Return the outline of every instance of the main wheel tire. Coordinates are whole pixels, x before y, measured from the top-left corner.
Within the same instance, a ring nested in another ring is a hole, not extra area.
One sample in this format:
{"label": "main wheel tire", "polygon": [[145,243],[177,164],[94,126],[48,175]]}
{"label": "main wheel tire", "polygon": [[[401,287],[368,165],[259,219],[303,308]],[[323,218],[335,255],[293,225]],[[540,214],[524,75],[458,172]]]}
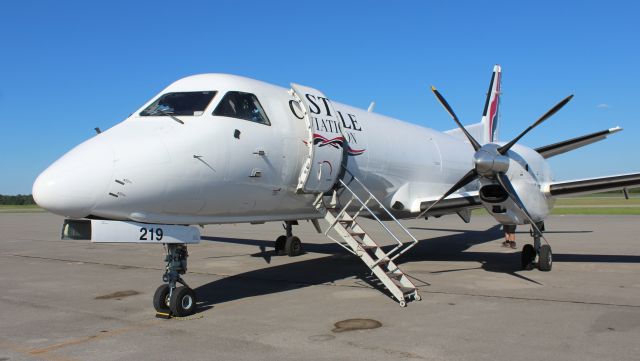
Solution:
{"label": "main wheel tire", "polygon": [[538,267],[540,271],[550,271],[552,268],[552,253],[551,248],[550,246],[545,244],[540,247],[539,254],[539,260]]}
{"label": "main wheel tire", "polygon": [[154,294],[153,299],[153,306],[157,312],[166,313],[170,313],[169,302],[169,298],[170,288],[168,284],[163,284],[157,288]]}
{"label": "main wheel tire", "polygon": [[170,303],[170,309],[173,315],[180,317],[188,316],[194,313],[196,308],[196,301],[195,292],[191,289],[187,287],[177,287],[173,292],[171,296]]}
{"label": "main wheel tire", "polygon": [[285,253],[284,251],[287,239],[288,238],[284,235],[282,235],[278,237],[275,242],[275,251],[276,255],[284,255]]}
{"label": "main wheel tire", "polygon": [[533,265],[535,260],[536,254],[534,247],[530,244],[525,244],[523,247],[521,254],[521,261],[522,269],[526,270],[530,270],[533,269]]}
{"label": "main wheel tire", "polygon": [[293,237],[288,237],[286,240],[285,247],[285,251],[288,256],[292,257],[300,255],[302,252],[302,244],[299,238],[295,236],[291,236]]}

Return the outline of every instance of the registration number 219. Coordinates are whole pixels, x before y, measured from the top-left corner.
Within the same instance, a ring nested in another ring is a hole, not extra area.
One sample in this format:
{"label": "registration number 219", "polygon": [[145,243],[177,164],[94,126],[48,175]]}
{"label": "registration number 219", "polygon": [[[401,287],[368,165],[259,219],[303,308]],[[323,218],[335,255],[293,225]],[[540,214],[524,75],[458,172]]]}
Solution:
{"label": "registration number 219", "polygon": [[153,240],[158,241],[162,240],[164,233],[162,228],[149,228],[141,227],[139,231],[140,231],[140,236],[139,240],[148,241],[146,240],[155,241]]}

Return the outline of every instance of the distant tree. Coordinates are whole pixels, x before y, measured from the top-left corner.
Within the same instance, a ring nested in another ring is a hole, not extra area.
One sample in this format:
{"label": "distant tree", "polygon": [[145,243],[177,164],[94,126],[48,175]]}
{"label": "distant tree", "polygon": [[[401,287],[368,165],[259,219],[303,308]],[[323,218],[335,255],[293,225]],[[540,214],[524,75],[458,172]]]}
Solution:
{"label": "distant tree", "polygon": [[19,194],[17,195],[0,195],[0,205],[34,205],[35,203],[34,199],[33,199],[32,195],[25,195]]}

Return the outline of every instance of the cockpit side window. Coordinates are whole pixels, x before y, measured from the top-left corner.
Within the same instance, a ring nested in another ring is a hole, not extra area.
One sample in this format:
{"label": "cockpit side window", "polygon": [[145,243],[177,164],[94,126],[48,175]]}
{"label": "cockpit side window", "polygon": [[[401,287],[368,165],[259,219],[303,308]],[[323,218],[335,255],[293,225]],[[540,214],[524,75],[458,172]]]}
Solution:
{"label": "cockpit side window", "polygon": [[139,116],[159,116],[168,115],[195,116],[202,115],[209,104],[217,92],[215,91],[197,91],[195,92],[177,92],[167,93],[163,95],[141,112]]}
{"label": "cockpit side window", "polygon": [[257,98],[254,94],[237,91],[228,91],[214,110],[213,115],[218,116],[222,116],[242,119],[267,125],[271,124],[265,112]]}

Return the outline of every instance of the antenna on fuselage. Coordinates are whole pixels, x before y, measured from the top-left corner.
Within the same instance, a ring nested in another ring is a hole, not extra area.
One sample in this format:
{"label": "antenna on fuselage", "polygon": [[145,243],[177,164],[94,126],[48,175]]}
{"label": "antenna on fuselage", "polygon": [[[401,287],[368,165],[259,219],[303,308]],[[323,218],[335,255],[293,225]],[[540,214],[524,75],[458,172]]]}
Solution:
{"label": "antenna on fuselage", "polygon": [[367,112],[372,113],[374,109],[376,104],[375,101],[372,101],[369,106],[367,110]]}

